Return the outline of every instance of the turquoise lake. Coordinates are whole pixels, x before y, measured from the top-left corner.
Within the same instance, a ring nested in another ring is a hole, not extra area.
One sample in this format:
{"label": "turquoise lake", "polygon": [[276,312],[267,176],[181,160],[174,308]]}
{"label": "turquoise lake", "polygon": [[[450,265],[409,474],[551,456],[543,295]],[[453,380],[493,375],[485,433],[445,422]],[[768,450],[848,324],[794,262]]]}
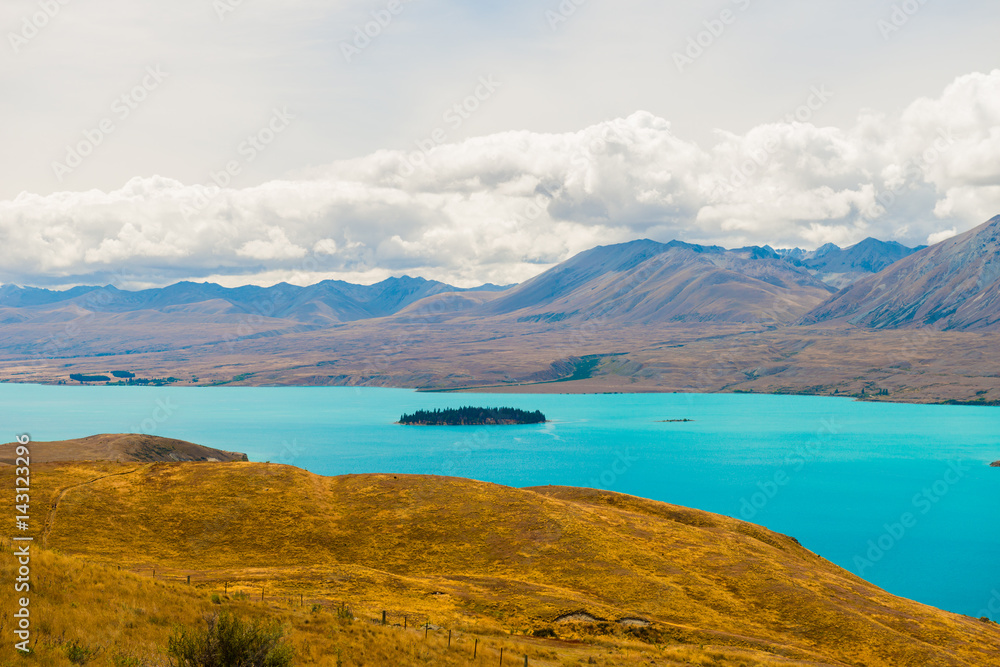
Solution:
{"label": "turquoise lake", "polygon": [[[46,386],[1,384],[0,421],[4,442],[26,432],[35,440],[55,440],[109,432],[144,432],[247,453],[251,460],[287,463],[324,475],[375,472],[454,475],[518,487],[549,484],[598,487],[746,519],[797,538],[807,548],[895,594],[960,613],[999,619],[1000,579],[1000,469],[987,465],[1000,457],[1000,408],[863,403],[847,399],[752,395],[518,395],[417,393],[409,390],[337,388],[147,388]],[[501,427],[402,427],[392,422],[413,409],[463,405],[506,406],[542,410],[551,421],[545,425]],[[660,424],[674,418],[694,421]]]}

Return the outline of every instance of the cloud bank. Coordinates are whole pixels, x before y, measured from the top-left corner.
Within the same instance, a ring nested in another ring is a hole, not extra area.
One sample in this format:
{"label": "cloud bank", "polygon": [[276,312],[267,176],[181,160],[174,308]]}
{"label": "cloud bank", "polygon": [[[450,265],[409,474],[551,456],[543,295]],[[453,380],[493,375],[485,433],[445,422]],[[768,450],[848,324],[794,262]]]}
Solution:
{"label": "cloud bank", "polygon": [[367,282],[405,273],[462,284],[519,282],[591,246],[648,237],[662,242],[673,238],[732,247],[753,244],[814,247],[830,241],[844,246],[872,236],[913,244],[943,239],[1000,213],[1000,70],[960,76],[937,97],[918,99],[896,115],[863,110],[851,128],[817,127],[808,120],[835,92],[819,88],[783,118],[739,134],[718,132],[708,146],[684,140],[673,134],[669,121],[642,111],[567,134],[507,132],[450,143],[423,140],[410,151],[382,151],[251,187],[233,189],[213,184],[188,184],[155,176],[134,178],[116,191],[60,192],[45,196],[26,193],[0,203],[0,282],[39,285],[116,282],[122,286],[159,285],[182,279],[209,279],[229,284],[289,282],[304,284],[331,277]]}

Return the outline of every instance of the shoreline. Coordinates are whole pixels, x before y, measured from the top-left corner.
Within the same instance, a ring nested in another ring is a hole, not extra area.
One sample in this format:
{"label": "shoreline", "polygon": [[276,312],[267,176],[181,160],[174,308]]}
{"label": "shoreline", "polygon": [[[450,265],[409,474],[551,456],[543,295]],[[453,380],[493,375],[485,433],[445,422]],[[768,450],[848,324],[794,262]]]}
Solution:
{"label": "shoreline", "polygon": [[[205,384],[125,385],[97,383],[89,384],[61,384],[57,382],[20,382],[12,380],[2,380],[0,385],[78,388],[153,389],[279,388],[298,389],[310,388],[371,389],[403,390],[415,393],[440,394],[452,394],[475,393],[500,395],[507,394],[540,395],[628,395],[651,394],[738,395],[779,396],[790,396],[816,398],[849,399],[857,402],[905,405],[921,405],[967,407],[1000,407],[1000,401],[965,401],[954,399],[935,400],[928,398],[861,397],[857,395],[801,392],[795,391],[755,391],[739,390],[701,391],[644,386],[628,387],[612,384],[607,385],[581,380],[572,381],[560,380],[512,385],[489,385],[448,388],[436,388],[390,385],[310,384]],[[586,386],[575,386],[578,382]],[[557,392],[554,385],[560,385]]]}

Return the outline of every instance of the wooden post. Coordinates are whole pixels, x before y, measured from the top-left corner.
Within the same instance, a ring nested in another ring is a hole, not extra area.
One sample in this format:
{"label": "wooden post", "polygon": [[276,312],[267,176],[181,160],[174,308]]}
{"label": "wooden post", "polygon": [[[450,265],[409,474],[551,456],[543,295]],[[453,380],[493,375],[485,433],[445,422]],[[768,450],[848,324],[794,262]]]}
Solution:
{"label": "wooden post", "polygon": [[406,615],[404,615],[404,630],[407,629],[407,623],[408,619]]}
{"label": "wooden post", "polygon": [[301,594],[300,592],[300,606],[304,606],[304,594]]}
{"label": "wooden post", "polygon": [[264,599],[265,587],[266,586],[262,585],[262,589],[261,600],[263,603]]}
{"label": "wooden post", "polygon": [[386,625],[386,612],[387,611],[383,610],[382,615],[382,624],[383,626]]}
{"label": "wooden post", "polygon": [[504,650],[503,647],[501,647],[500,652],[500,661],[499,663],[501,667],[502,667],[503,663],[503,654]]}
{"label": "wooden post", "polygon": [[475,659],[477,655],[478,645],[478,638],[475,639],[474,649],[474,653],[473,658]]}
{"label": "wooden post", "polygon": [[190,585],[191,581],[191,576],[189,575],[187,575],[187,584]]}
{"label": "wooden post", "polygon": [[528,667],[528,657],[526,654],[524,657],[524,667]]}
{"label": "wooden post", "polygon": [[429,622],[426,622],[425,625],[425,641],[427,637],[429,630]]}
{"label": "wooden post", "polygon": [[448,638],[448,647],[450,650],[452,635],[452,631],[453,630],[449,629]]}
{"label": "wooden post", "polygon": [[228,582],[227,580],[224,584],[225,587],[224,592],[225,595],[228,595]]}

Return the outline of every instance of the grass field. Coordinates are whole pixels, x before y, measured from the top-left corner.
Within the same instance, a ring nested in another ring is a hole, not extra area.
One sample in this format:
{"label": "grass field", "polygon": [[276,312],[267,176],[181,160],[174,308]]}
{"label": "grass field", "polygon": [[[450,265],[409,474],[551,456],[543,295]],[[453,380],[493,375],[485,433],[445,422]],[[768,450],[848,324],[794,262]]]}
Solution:
{"label": "grass field", "polygon": [[[9,641],[0,646],[0,664],[69,664],[68,649],[75,642],[94,652],[90,664],[122,665],[165,664],[163,650],[175,626],[197,627],[203,616],[225,607],[249,616],[264,615],[285,623],[299,664],[337,665],[352,665],[499,664],[500,648],[511,665],[577,665],[911,665],[1000,666],[1000,626],[944,612],[889,595],[800,547],[794,540],[742,521],[612,493],[554,487],[520,490],[460,479],[380,475],[323,478],[292,467],[253,463],[104,463],[39,463],[33,470],[33,513],[45,523],[32,565],[35,656],[16,657]],[[0,554],[0,571],[7,582],[15,566],[11,553]],[[11,612],[4,611],[0,632],[8,633]],[[0,472],[11,483],[11,468]]]}

